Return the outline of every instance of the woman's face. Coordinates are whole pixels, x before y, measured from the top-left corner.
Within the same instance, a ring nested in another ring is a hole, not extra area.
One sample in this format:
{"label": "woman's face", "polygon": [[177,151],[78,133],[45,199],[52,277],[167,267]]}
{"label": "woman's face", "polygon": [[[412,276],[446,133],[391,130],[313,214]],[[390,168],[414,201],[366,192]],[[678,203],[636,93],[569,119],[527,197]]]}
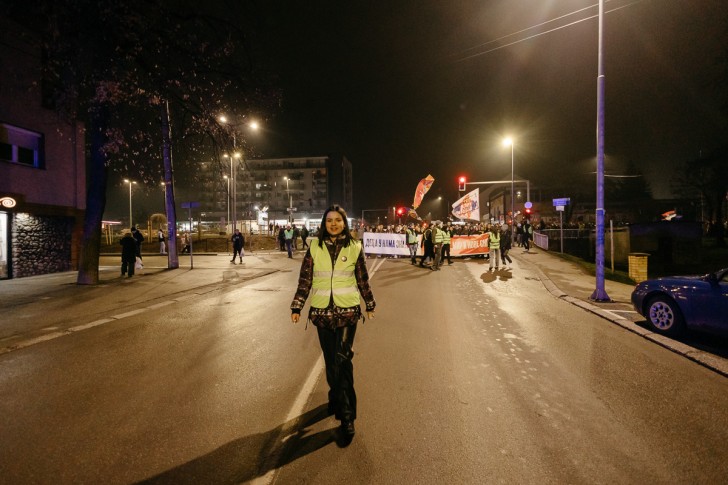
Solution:
{"label": "woman's face", "polygon": [[343,231],[345,227],[344,221],[340,213],[336,211],[329,211],[326,216],[326,228],[328,233],[331,237],[335,237],[340,235]]}

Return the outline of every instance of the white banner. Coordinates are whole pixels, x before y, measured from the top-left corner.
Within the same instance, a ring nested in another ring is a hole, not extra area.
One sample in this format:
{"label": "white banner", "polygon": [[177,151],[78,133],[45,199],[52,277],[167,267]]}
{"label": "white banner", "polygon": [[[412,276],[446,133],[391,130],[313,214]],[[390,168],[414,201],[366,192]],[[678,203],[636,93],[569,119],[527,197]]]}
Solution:
{"label": "white banner", "polygon": [[480,221],[479,190],[480,189],[475,189],[467,194],[452,205],[452,214],[460,219],[473,220]]}
{"label": "white banner", "polygon": [[406,243],[406,234],[384,233],[377,233],[365,232],[363,235],[363,246],[365,254],[401,255],[405,256],[409,256],[409,250]]}

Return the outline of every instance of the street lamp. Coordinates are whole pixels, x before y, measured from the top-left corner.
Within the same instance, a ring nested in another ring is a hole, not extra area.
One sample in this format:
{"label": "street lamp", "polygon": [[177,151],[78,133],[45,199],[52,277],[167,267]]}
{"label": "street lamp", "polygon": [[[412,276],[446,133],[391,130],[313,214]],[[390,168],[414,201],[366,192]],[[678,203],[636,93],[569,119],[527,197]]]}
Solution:
{"label": "street lamp", "polygon": [[292,198],[290,194],[289,185],[289,180],[290,180],[287,176],[283,178],[286,182],[286,189],[289,200],[289,205],[288,209],[289,217],[288,215],[289,223],[292,222]]}
{"label": "street lamp", "polygon": [[[230,122],[230,120],[224,115],[219,115],[218,120],[221,124],[230,126],[232,127],[233,145],[233,154],[230,158],[231,166],[231,176],[233,188],[233,233],[237,226],[236,198],[237,186],[236,175],[237,169],[233,172],[233,158],[242,159],[242,154],[237,151],[237,134],[235,128],[239,126],[245,126],[254,131],[259,130],[259,125],[257,121],[253,120],[246,122],[235,124]],[[229,157],[226,153],[224,157]]]}
{"label": "street lamp", "polygon": [[222,177],[226,180],[227,184],[227,193],[226,191],[227,197],[226,196],[227,202],[227,209],[226,228],[226,234],[227,232],[227,226],[229,225],[230,219],[230,179],[226,174]]}
{"label": "street lamp", "polygon": [[137,183],[134,181],[132,181],[128,179],[124,179],[125,183],[129,184],[129,217],[130,215],[129,224],[129,228],[133,227],[132,214],[132,185]]}
{"label": "street lamp", "polygon": [[503,140],[503,146],[511,146],[511,163],[512,167],[511,180],[511,192],[510,196],[511,200],[511,234],[513,234],[513,229],[515,222],[514,197],[514,140],[510,137],[508,137]]}

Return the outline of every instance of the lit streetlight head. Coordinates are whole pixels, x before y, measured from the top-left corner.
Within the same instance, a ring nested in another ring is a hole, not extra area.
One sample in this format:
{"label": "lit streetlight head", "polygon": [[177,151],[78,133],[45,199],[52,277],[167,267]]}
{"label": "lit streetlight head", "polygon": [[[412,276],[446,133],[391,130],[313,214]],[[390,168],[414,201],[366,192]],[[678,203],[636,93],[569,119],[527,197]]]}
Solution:
{"label": "lit streetlight head", "polygon": [[253,121],[249,124],[250,128],[254,131],[256,131],[259,129],[259,125],[257,121]]}
{"label": "lit streetlight head", "polygon": [[224,180],[225,179],[228,179],[228,176],[227,175],[223,175]]}
{"label": "lit streetlight head", "polygon": [[234,152],[234,157],[237,158],[241,158],[241,156],[242,156],[240,152],[236,152],[235,154]]}
{"label": "lit streetlight head", "polygon": [[503,139],[503,146],[512,146],[513,144],[513,140],[511,137],[507,137]]}
{"label": "lit streetlight head", "polygon": [[221,123],[227,123],[228,120],[227,120],[226,116],[222,115],[220,115],[218,119]]}

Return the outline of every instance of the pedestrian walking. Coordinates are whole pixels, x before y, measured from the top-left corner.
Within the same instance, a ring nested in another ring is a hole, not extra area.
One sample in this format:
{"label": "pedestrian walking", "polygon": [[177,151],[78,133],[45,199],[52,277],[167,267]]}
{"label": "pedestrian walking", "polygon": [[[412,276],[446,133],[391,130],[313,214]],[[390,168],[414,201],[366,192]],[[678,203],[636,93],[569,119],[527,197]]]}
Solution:
{"label": "pedestrian walking", "polygon": [[183,254],[188,253],[189,255],[190,251],[190,238],[189,234],[185,232],[182,235],[181,241],[183,246],[181,252]]}
{"label": "pedestrian walking", "polygon": [[412,266],[416,264],[417,244],[418,242],[414,224],[410,223],[406,230],[406,240],[410,255],[411,262]]}
{"label": "pedestrian walking", "polygon": [[285,250],[285,228],[281,226],[280,227],[276,226],[278,227],[277,238],[280,252]]}
{"label": "pedestrian walking", "polygon": [[353,376],[353,344],[358,322],[362,319],[361,300],[365,302],[367,318],[373,319],[376,303],[370,287],[366,263],[361,242],[352,239],[348,225],[346,213],[341,207],[334,205],[327,209],[322,219],[318,240],[313,242],[303,259],[296,293],[291,304],[291,321],[297,323],[310,292],[311,298],[308,320],[316,327],[326,369],[326,377],[329,388],[328,397],[328,412],[341,422],[340,429],[343,439],[351,440],[355,433],[354,421],[357,417],[357,401]]}
{"label": "pedestrian walking", "polygon": [[302,249],[307,248],[305,249],[309,248],[307,241],[308,235],[309,237],[309,232],[306,226],[304,224],[301,229]]}
{"label": "pedestrian walking", "polygon": [[434,271],[436,270],[440,270],[441,259],[442,253],[442,247],[444,240],[443,232],[441,228],[440,223],[436,224],[433,224],[432,229],[431,236],[433,244],[433,249],[434,257],[433,264],[430,269]]}
{"label": "pedestrian walking", "polygon": [[293,237],[294,233],[292,228],[289,223],[284,231],[284,239],[286,250],[287,250],[288,258],[292,258],[292,251]]}
{"label": "pedestrian walking", "polygon": [[242,258],[244,255],[244,246],[245,240],[243,235],[239,229],[235,229],[234,233],[231,238],[233,249],[233,255],[231,263],[235,264],[235,260],[236,256],[238,256],[242,265]]}
{"label": "pedestrian walking", "polygon": [[492,225],[489,230],[488,235],[488,244],[490,256],[489,261],[489,271],[492,271],[495,264],[495,270],[498,272],[501,258],[500,247],[500,236],[501,236],[499,228],[497,225]]}
{"label": "pedestrian walking", "polygon": [[450,252],[450,246],[451,238],[453,234],[452,226],[448,225],[443,229],[443,238],[442,255],[441,257],[443,261],[447,258],[448,265],[451,265],[452,263]]}
{"label": "pedestrian walking", "polygon": [[512,233],[509,226],[503,225],[504,230],[501,235],[501,256],[503,267],[504,269],[508,269],[511,267],[508,265],[512,264],[512,260],[508,254],[511,248],[512,244]]}
{"label": "pedestrian walking", "polygon": [[131,230],[128,231],[125,231],[124,236],[121,238],[120,243],[122,247],[121,262],[121,275],[122,277],[128,274],[128,278],[134,276],[137,253],[137,244],[132,234]]}
{"label": "pedestrian walking", "polygon": [[533,233],[533,229],[531,225],[527,219],[523,226],[523,247],[525,248],[524,252],[529,252],[530,245],[530,241]]}
{"label": "pedestrian walking", "polygon": [[159,253],[162,254],[167,254],[166,250],[165,239],[166,241],[165,235],[161,227],[158,231],[158,240],[160,245],[160,249]]}
{"label": "pedestrian walking", "polygon": [[298,250],[298,239],[300,236],[300,231],[298,227],[294,224],[292,225],[293,233],[293,240],[292,245],[294,250]]}
{"label": "pedestrian walking", "polygon": [[433,244],[432,237],[432,227],[428,226],[424,231],[421,243],[421,247],[423,247],[423,254],[420,260],[419,266],[424,268],[424,263],[428,260],[434,260]]}

